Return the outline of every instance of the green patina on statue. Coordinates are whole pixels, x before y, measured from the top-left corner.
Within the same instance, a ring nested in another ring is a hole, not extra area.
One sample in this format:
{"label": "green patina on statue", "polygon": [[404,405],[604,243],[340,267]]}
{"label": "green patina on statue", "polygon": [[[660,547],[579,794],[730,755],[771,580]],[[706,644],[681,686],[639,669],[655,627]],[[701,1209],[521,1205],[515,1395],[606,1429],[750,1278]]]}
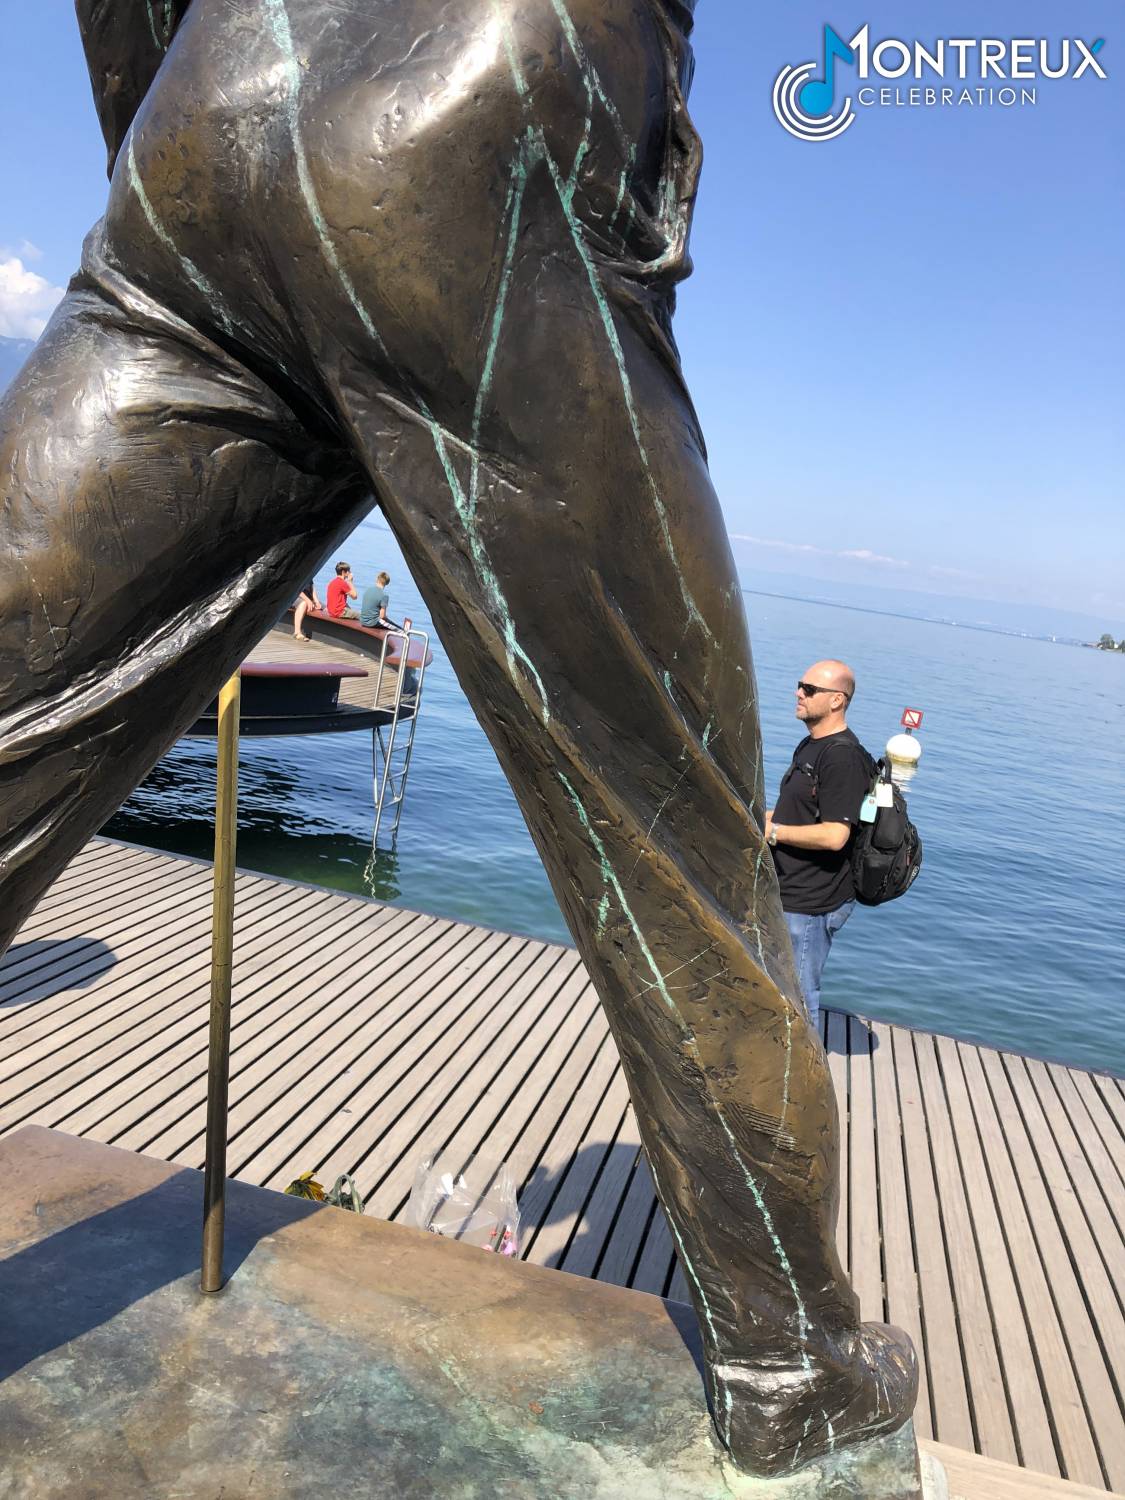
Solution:
{"label": "green patina on statue", "polygon": [[748,1471],[778,1474],[906,1421],[916,1396],[914,1353],[897,1331],[862,1322],[835,1249],[839,1128],[825,1055],[803,1016],[763,829],[763,788],[754,676],[742,598],[671,331],[675,284],[688,273],[687,241],[702,152],[686,109],[691,7],[666,0],[173,0],[79,0],[80,17],[112,172],[108,205],[63,303],[0,409],[4,545],[0,576],[0,780],[5,938],[67,861],[188,726],[309,575],[376,501],[394,530],[464,688],[507,773],[614,1030],[650,1164],[701,1323],[710,1401],[719,1438]]}

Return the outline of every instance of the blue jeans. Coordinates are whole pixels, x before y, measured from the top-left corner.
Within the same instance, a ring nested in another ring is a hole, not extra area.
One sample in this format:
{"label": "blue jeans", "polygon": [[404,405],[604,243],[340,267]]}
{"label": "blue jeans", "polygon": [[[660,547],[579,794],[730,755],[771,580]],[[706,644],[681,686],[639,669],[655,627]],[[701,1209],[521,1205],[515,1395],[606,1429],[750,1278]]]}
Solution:
{"label": "blue jeans", "polygon": [[853,899],[830,913],[813,915],[793,912],[784,913],[792,944],[800,986],[811,1025],[817,1028],[819,1016],[821,977],[835,935],[843,926],[851,915],[856,903]]}

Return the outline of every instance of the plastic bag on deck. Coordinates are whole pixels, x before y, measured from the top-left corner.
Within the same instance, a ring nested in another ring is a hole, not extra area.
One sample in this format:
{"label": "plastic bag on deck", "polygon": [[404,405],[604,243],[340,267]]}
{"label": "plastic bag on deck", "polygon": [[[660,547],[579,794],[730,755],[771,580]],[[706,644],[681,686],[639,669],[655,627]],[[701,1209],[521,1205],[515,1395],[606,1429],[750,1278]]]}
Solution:
{"label": "plastic bag on deck", "polygon": [[403,1221],[408,1225],[459,1240],[507,1256],[517,1256],[519,1219],[516,1183],[507,1163],[479,1156],[465,1157],[461,1151],[452,1150],[426,1156],[419,1164]]}

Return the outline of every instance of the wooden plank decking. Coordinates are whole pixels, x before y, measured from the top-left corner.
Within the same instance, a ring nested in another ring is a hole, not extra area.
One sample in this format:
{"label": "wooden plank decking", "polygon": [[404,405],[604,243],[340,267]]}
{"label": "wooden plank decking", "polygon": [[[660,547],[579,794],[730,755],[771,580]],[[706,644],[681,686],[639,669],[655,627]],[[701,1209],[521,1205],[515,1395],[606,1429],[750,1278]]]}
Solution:
{"label": "wooden plank decking", "polygon": [[[229,1161],[233,1176],[279,1189],[301,1171],[354,1172],[373,1214],[401,1214],[419,1155],[446,1142],[506,1156],[522,1181],[523,1252],[535,1262],[687,1300],[667,1226],[656,1205],[615,1050],[583,968],[573,950],[247,873],[239,875]],[[843,1125],[844,1165],[839,1244],[866,1315],[908,1328],[925,1356],[919,1434],[987,1457],[1104,1489],[1125,1490],[1125,1082],[896,1027],[830,1013],[825,1032]],[[32,1121],[198,1167],[203,1161],[210,866],[97,839],[72,863],[29,922],[0,970],[0,1133]]]}

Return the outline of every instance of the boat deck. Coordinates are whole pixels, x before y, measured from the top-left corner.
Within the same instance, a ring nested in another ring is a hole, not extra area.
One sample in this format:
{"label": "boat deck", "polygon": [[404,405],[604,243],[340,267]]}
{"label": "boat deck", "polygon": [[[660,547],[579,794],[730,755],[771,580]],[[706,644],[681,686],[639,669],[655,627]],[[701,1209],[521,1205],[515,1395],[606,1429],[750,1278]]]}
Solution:
{"label": "boat deck", "polygon": [[[274,663],[288,665],[312,664],[325,665],[336,663],[366,669],[367,677],[344,677],[340,683],[339,704],[342,709],[370,711],[375,706],[375,694],[379,679],[379,660],[377,654],[364,656],[342,644],[316,636],[307,643],[297,642],[289,624],[274,627],[249,653],[247,660],[256,663]],[[397,671],[392,664],[385,669],[378,707],[393,706]]]}
{"label": "boat deck", "polygon": [[[687,1300],[668,1230],[653,1193],[615,1050],[588,979],[574,950],[244,872],[238,876],[229,1167],[233,1176],[278,1189],[309,1168],[329,1185],[339,1171],[354,1172],[372,1214],[401,1215],[419,1156],[446,1143],[506,1156],[522,1181],[522,1254],[536,1263]],[[905,1326],[925,1356],[917,1431],[944,1444],[1101,1489],[1125,1490],[1125,1083],[1118,1079],[830,1012],[823,1023],[843,1129],[844,1165],[839,1245],[866,1315]],[[211,866],[107,840],[94,840],[59,878],[0,969],[0,1133],[31,1121],[200,1168],[203,1163]]]}

